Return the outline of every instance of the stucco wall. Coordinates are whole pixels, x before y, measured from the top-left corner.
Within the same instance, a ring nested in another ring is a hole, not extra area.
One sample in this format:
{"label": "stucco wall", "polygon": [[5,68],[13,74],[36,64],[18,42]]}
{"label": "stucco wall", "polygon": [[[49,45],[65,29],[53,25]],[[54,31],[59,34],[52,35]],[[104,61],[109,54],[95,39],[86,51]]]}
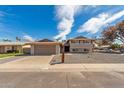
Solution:
{"label": "stucco wall", "polygon": [[7,45],[3,46],[0,46],[0,53],[8,53],[6,52],[10,50],[11,51],[12,49],[15,50],[19,50],[17,51],[22,52],[22,46],[14,45],[14,49],[12,47],[12,45]]}
{"label": "stucco wall", "polygon": [[[93,44],[78,44],[74,43],[76,44],[70,44],[70,52],[75,52],[75,53],[78,52],[76,53],[81,52],[79,53],[84,52],[92,52],[93,46]],[[75,50],[76,51],[74,51],[74,50]],[[87,50],[89,51],[86,51]]]}
{"label": "stucco wall", "polygon": [[5,51],[4,46],[0,46],[0,53],[4,53]]}

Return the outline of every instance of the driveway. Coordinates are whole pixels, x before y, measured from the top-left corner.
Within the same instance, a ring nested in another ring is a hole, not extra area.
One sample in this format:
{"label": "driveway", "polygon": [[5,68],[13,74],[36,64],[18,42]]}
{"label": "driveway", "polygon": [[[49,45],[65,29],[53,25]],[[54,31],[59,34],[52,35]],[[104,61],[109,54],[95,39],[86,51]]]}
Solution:
{"label": "driveway", "polygon": [[[101,53],[92,53],[84,54],[80,54],[68,53],[70,54],[65,54],[65,62],[61,64],[56,64],[49,67],[49,69],[53,71],[53,70],[56,71],[86,71],[84,72],[89,71],[87,72],[92,71],[96,72],[103,71],[119,71],[124,72],[124,55],[119,54],[115,54]],[[56,63],[61,61],[61,55],[57,56],[55,56],[52,61],[53,62],[55,63],[56,61]]]}
{"label": "driveway", "polygon": [[47,69],[49,64],[49,63],[53,57],[54,56],[27,56],[23,58],[20,57],[20,59],[16,59],[15,57],[15,60],[9,60],[9,62],[2,64],[0,64],[0,72],[7,71],[13,71],[13,70],[15,71],[22,70],[26,71],[31,70],[36,70]]}
{"label": "driveway", "polygon": [[0,87],[9,88],[28,88],[81,88],[79,87],[84,88],[105,88],[124,88],[124,72],[0,72]]}
{"label": "driveway", "polygon": [[[116,64],[121,63],[123,64],[124,62],[124,55],[118,54],[103,53],[95,53],[81,54],[77,54],[71,53],[73,54],[69,53],[71,54],[65,54],[65,63],[63,64],[85,64],[83,63],[89,64],[93,63],[94,64],[102,64],[106,63],[104,64],[109,63],[109,64],[112,63],[118,63]],[[56,61],[60,61],[61,60],[61,56],[55,56],[53,60]]]}

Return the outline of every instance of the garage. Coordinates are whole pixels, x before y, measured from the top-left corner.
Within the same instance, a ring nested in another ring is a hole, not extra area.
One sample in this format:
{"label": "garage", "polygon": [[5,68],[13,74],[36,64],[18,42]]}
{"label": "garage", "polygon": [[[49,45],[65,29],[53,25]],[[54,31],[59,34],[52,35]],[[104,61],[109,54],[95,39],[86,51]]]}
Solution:
{"label": "garage", "polygon": [[34,45],[34,54],[37,55],[49,55],[56,54],[56,46],[54,45],[48,45],[50,46],[44,45]]}
{"label": "garage", "polygon": [[60,45],[62,45],[58,42],[34,42],[29,44],[31,44],[31,54],[34,55],[53,55],[61,53],[60,52]]}

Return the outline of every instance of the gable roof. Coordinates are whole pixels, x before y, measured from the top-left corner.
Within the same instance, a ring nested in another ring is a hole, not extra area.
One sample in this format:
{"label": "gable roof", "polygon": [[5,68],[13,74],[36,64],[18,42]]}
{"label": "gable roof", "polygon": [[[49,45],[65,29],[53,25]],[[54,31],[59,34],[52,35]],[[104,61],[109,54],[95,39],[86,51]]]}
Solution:
{"label": "gable roof", "polygon": [[72,39],[70,39],[67,41],[74,40],[90,40],[94,41],[94,39],[92,39],[82,36],[78,36]]}
{"label": "gable roof", "polygon": [[24,44],[26,45],[62,45],[62,43],[60,42],[31,42],[29,43]]}
{"label": "gable roof", "polygon": [[39,40],[36,42],[54,42],[52,40],[46,39],[41,39],[43,40]]}
{"label": "gable roof", "polygon": [[86,37],[82,36],[78,36],[73,39],[88,39]]}

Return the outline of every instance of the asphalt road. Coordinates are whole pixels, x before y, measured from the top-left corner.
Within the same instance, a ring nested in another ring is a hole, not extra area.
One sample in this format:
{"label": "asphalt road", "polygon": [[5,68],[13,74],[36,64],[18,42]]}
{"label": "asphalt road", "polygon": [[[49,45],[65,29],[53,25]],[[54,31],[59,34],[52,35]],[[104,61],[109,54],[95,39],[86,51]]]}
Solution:
{"label": "asphalt road", "polygon": [[119,88],[124,87],[124,72],[0,72],[0,87],[3,88],[100,88]]}

